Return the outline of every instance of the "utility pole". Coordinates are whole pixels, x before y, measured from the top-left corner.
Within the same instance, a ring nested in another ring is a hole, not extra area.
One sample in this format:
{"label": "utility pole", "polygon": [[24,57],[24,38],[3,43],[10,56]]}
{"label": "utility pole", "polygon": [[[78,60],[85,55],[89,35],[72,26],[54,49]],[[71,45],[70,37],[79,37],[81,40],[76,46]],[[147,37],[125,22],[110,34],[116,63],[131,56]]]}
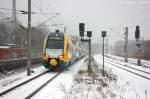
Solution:
{"label": "utility pole", "polygon": [[27,42],[27,74],[28,76],[31,75],[31,0],[28,0],[28,35],[27,39],[28,37]]}
{"label": "utility pole", "polygon": [[140,26],[136,26],[135,35],[136,41],[136,45],[138,48],[138,59],[137,63],[140,67],[141,65],[141,46],[140,33]]}
{"label": "utility pole", "polygon": [[12,18],[14,22],[15,24],[17,20],[16,13],[16,0],[12,0]]}
{"label": "utility pole", "polygon": [[128,62],[128,27],[126,27],[125,30],[125,44],[124,48],[125,54],[125,62]]}

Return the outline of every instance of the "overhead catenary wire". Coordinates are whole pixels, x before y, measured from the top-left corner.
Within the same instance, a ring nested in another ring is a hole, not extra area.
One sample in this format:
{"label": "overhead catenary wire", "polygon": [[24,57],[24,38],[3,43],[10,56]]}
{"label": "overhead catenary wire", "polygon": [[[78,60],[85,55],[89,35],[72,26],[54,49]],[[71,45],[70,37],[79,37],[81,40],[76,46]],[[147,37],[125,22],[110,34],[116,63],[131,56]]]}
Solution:
{"label": "overhead catenary wire", "polygon": [[[40,11],[41,12],[43,12],[43,8],[44,9],[48,10],[45,8],[45,6],[42,8],[41,6]],[[33,2],[40,6],[42,5],[39,5],[37,1],[31,1]],[[45,14],[46,15],[42,14],[47,18],[49,18],[49,16]],[[35,7],[38,11],[39,9],[40,8]],[[52,22],[54,22],[53,19]],[[58,27],[57,25],[56,27]]]}
{"label": "overhead catenary wire", "polygon": [[60,14],[56,14],[56,15],[46,20],[40,24],[35,27],[34,28],[34,29],[40,26],[41,26],[54,18]]}

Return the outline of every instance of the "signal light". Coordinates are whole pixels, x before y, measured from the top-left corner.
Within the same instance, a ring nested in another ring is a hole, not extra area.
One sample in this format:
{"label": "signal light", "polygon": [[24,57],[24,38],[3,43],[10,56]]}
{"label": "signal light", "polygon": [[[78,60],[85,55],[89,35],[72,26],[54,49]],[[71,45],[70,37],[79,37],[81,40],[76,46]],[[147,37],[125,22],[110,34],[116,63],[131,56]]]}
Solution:
{"label": "signal light", "polygon": [[140,28],[141,27],[137,26],[136,25],[135,36],[136,39],[140,37]]}
{"label": "signal light", "polygon": [[90,37],[92,36],[92,31],[87,31],[87,36]]}
{"label": "signal light", "polygon": [[106,31],[102,31],[102,37],[106,37]]}
{"label": "signal light", "polygon": [[59,33],[59,30],[57,29],[54,31],[57,33]]}
{"label": "signal light", "polygon": [[84,33],[85,27],[84,29],[85,24],[83,23],[79,23],[79,30],[81,38],[83,35],[84,37]]}

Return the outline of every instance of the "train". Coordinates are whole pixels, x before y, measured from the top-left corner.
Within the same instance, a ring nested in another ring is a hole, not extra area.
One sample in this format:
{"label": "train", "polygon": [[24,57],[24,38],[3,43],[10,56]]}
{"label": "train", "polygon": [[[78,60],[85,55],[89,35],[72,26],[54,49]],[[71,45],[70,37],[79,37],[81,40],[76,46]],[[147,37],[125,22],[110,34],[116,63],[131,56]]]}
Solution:
{"label": "train", "polygon": [[54,31],[56,32],[51,32],[46,36],[44,44],[43,52],[41,56],[41,59],[45,68],[47,68],[51,70],[64,70],[71,64],[75,62],[85,56],[86,56],[86,49],[81,43],[78,37],[72,36],[70,36],[64,33],[65,32],[61,32],[58,30]]}
{"label": "train", "polygon": [[0,60],[5,60],[16,59],[25,57],[25,52],[24,54],[25,50],[26,49],[19,48],[17,47],[13,44],[0,44]]}

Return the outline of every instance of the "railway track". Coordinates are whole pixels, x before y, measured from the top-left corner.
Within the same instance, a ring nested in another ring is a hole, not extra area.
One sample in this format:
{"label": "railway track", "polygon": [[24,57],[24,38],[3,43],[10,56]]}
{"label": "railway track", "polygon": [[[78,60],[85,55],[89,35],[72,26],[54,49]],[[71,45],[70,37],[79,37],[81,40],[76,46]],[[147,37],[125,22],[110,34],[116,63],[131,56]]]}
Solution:
{"label": "railway track", "polygon": [[36,76],[25,81],[10,88],[0,93],[0,96],[2,96],[16,89],[17,88],[18,88],[36,79],[37,78],[38,78],[43,75],[47,73],[49,71],[46,71]]}
{"label": "railway track", "polygon": [[[21,96],[21,98],[24,97],[24,99],[29,99],[33,96],[43,88],[49,83],[62,73],[64,71],[58,71],[60,72],[56,71],[58,72],[52,72],[46,71],[30,79],[25,81],[10,88],[2,92],[0,92],[0,97],[5,97],[3,98],[12,97],[10,96],[14,93],[17,93],[17,91],[19,95],[19,93],[24,93],[24,91],[22,92],[21,91],[25,89],[26,89],[25,91],[27,91],[26,95]],[[43,79],[45,80],[41,82],[43,83],[40,83],[36,84],[36,82],[43,80]],[[31,88],[31,90],[29,89],[27,88]],[[69,68],[72,64],[68,67]],[[33,85],[37,84],[36,85],[36,86]]]}
{"label": "railway track", "polygon": [[37,93],[49,83],[55,78],[61,74],[61,72],[58,73],[48,80],[36,89],[26,97],[25,98],[25,99],[29,99],[35,95]]}
{"label": "railway track", "polygon": [[114,66],[121,69],[136,75],[146,79],[149,80],[150,80],[150,74],[149,73],[138,70],[124,66],[121,64],[117,63],[110,61],[112,62],[106,61],[105,62]]}
{"label": "railway track", "polygon": [[[1,98],[3,96],[5,98],[13,97],[17,97],[19,96],[21,98],[25,99],[29,99],[33,96],[43,88],[49,83],[52,81],[58,76],[62,73],[62,71],[60,72],[49,72],[47,71],[33,78],[31,79],[33,80],[29,80],[24,83],[24,82],[16,86],[14,86],[14,87],[7,90],[1,93],[0,94]],[[15,96],[12,95],[15,94],[17,95]],[[20,95],[21,93],[21,97]]]}
{"label": "railway track", "polygon": [[105,60],[108,60],[112,62],[123,66],[129,68],[142,72],[148,74],[150,74],[150,72],[149,72],[139,69],[129,66],[125,64],[120,63],[107,59]]}

